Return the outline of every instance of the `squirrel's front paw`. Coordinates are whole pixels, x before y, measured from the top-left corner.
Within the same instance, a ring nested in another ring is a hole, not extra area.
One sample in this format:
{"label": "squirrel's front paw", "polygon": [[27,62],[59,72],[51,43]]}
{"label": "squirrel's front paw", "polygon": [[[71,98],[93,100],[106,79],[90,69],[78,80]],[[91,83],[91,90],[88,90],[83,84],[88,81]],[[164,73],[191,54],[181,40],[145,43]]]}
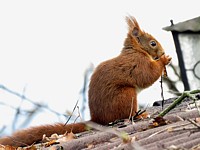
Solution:
{"label": "squirrel's front paw", "polygon": [[171,57],[168,55],[162,55],[161,58],[160,58],[164,65],[168,65],[170,62],[172,58],[173,57]]}

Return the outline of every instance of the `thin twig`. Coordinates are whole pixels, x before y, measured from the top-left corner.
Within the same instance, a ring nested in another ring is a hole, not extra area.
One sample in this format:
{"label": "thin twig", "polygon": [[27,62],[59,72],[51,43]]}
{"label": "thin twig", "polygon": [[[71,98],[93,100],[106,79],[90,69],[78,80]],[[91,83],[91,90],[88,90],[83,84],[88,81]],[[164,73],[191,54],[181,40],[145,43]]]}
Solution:
{"label": "thin twig", "polygon": [[78,112],[78,116],[79,116],[81,121],[83,121],[81,115],[80,111],[79,106],[77,106]]}
{"label": "thin twig", "polygon": [[197,109],[199,115],[200,117],[200,110],[198,105],[195,99],[194,102]]}
{"label": "thin twig", "polygon": [[[78,116],[74,119],[74,123],[76,123],[77,119],[80,118],[81,119],[80,111],[79,110],[79,106],[75,107],[78,109]],[[72,132],[74,128],[73,127],[75,126],[72,126],[71,131]],[[76,104],[77,106],[77,103]],[[71,116],[72,116],[72,115],[71,114]],[[69,119],[68,120],[69,122]],[[66,124],[65,123],[65,125],[66,125]]]}
{"label": "thin twig", "polygon": [[79,107],[77,105],[78,112],[78,116],[75,118],[74,123],[76,123],[77,119],[80,118],[81,120],[81,116],[79,111]]}
{"label": "thin twig", "polygon": [[[17,108],[13,106],[0,101],[0,105],[2,105],[10,108],[14,110],[18,109]],[[27,111],[23,110],[25,111],[23,112],[29,112]]]}
{"label": "thin twig", "polygon": [[162,104],[162,111],[164,107],[164,99],[165,101],[164,97],[163,86],[163,76],[161,76],[161,81],[160,79],[161,86],[161,90]]}
{"label": "thin twig", "polygon": [[158,131],[148,136],[147,138],[150,138],[156,135],[168,130],[168,128],[164,128],[164,129]]}
{"label": "thin twig", "polygon": [[199,129],[200,129],[200,125],[195,122],[194,120],[190,119],[187,120],[194,125]]}
{"label": "thin twig", "polygon": [[129,121],[131,119],[133,110],[133,105],[134,97],[132,97],[131,109],[129,117]]}
{"label": "thin twig", "polygon": [[[134,117],[133,115],[131,121],[138,121],[142,119],[142,117],[141,115],[147,111],[145,110],[139,110],[136,112],[135,113]],[[141,117],[139,117],[140,115]]]}
{"label": "thin twig", "polygon": [[[187,123],[187,122],[183,124],[180,125],[172,125],[161,130],[160,130],[148,136],[147,138],[150,138],[158,134],[165,132],[165,131],[179,131],[176,128],[181,128],[181,130],[183,130],[183,128],[180,127],[183,127],[189,125],[190,123]],[[185,128],[184,129],[185,129]]]}
{"label": "thin twig", "polygon": [[75,105],[71,114],[68,119],[64,125],[64,126],[68,123],[72,116],[78,104],[79,100],[78,99]]}

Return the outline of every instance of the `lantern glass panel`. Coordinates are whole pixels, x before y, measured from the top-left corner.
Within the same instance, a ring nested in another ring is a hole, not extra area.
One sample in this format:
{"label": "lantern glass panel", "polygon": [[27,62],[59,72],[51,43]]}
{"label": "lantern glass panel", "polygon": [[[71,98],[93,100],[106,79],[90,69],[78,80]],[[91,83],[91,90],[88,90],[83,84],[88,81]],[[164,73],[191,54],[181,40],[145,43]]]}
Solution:
{"label": "lantern glass panel", "polygon": [[191,90],[194,89],[200,88],[200,52],[200,35],[198,34],[190,34],[182,33],[178,35],[179,40],[181,49],[182,50],[183,58],[185,64],[186,72],[188,79],[188,80],[190,87]]}

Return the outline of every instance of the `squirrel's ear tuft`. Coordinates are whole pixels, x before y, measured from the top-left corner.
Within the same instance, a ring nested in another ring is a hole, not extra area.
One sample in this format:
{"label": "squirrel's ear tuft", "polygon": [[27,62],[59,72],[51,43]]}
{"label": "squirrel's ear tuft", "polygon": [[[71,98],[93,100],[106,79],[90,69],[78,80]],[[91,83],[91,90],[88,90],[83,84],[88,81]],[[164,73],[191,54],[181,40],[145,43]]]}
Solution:
{"label": "squirrel's ear tuft", "polygon": [[132,36],[137,36],[141,35],[142,32],[136,19],[132,16],[128,16],[127,18],[126,16],[126,21],[128,25],[129,29],[129,31],[134,35]]}

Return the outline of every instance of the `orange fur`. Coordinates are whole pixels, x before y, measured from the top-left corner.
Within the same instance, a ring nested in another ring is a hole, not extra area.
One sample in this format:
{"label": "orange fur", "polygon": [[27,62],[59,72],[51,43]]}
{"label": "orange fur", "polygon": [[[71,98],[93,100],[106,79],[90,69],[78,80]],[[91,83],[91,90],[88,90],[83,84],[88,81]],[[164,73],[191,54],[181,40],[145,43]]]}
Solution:
{"label": "orange fur", "polygon": [[[128,118],[132,108],[132,115],[134,115],[137,110],[138,105],[137,102],[137,93],[142,89],[146,88],[150,86],[161,76],[163,71],[165,67],[170,61],[171,57],[165,55],[163,49],[158,41],[154,37],[140,29],[139,25],[134,17],[127,17],[126,19],[128,26],[128,33],[124,43],[124,47],[120,55],[114,58],[101,63],[96,69],[92,75],[89,87],[89,105],[91,117],[91,121],[104,125],[116,120],[121,119]],[[0,144],[5,144],[19,146],[24,144],[21,143],[25,143],[29,145],[42,139],[43,134],[49,136],[54,133],[62,134],[69,130],[73,127],[72,133],[76,133],[81,132],[85,130],[85,123],[78,123],[65,126],[64,128],[62,124],[35,127],[30,129],[19,131],[15,133],[10,137],[0,139]],[[13,139],[19,142],[13,142],[12,138]]]}
{"label": "orange fur", "polygon": [[84,123],[69,124],[65,126],[61,123],[57,123],[59,124],[38,126],[22,130],[20,130],[16,132],[10,137],[5,137],[0,139],[0,144],[5,145],[20,146],[26,146],[31,145],[38,142],[42,141],[43,136],[44,134],[48,137],[55,133],[59,134],[63,134],[67,132],[79,133],[87,130]]}

